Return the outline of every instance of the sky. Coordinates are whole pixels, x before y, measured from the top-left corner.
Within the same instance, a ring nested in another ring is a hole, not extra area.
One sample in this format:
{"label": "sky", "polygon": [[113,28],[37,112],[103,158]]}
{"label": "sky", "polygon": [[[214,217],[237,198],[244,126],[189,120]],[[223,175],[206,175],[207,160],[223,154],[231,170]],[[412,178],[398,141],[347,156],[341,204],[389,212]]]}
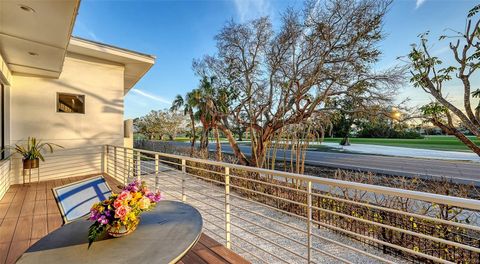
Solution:
{"label": "sky", "polygon": [[[160,0],[106,1],[82,0],[73,35],[149,54],[156,56],[156,63],[125,97],[125,118],[139,117],[153,110],[169,108],[172,101],[177,94],[183,95],[198,85],[198,80],[191,68],[192,60],[200,58],[207,54],[213,54],[216,50],[214,37],[227,21],[245,22],[260,16],[270,16],[274,25],[278,26],[281,12],[289,7],[300,8],[304,2],[299,0]],[[418,43],[418,34],[430,31],[432,53],[448,63],[451,59],[448,42],[438,42],[438,36],[445,34],[445,29],[450,28],[461,31],[465,28],[467,13],[479,0],[394,0],[384,22],[385,39],[378,45],[383,54],[375,69],[384,69],[403,63],[398,57],[408,54],[411,43]],[[410,106],[421,105],[430,102],[429,97],[422,91],[406,83],[399,91],[398,102],[408,97]],[[458,101],[462,92],[459,82],[453,82],[447,85],[447,94],[453,101]],[[474,88],[480,84],[480,77],[473,81]]]}

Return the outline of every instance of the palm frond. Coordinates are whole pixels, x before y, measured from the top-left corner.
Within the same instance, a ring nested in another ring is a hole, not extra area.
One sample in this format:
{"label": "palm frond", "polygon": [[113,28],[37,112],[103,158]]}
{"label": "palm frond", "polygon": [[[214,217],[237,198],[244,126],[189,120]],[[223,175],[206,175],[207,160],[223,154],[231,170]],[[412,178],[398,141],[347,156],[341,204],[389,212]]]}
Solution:
{"label": "palm frond", "polygon": [[62,148],[64,147],[54,143],[44,142],[38,140],[34,137],[28,137],[25,145],[14,144],[15,147],[7,146],[2,150],[2,152],[8,149],[14,150],[15,152],[19,154],[25,159],[33,160],[38,158],[43,161],[45,161],[44,157],[43,152],[47,151],[53,153],[55,147]]}

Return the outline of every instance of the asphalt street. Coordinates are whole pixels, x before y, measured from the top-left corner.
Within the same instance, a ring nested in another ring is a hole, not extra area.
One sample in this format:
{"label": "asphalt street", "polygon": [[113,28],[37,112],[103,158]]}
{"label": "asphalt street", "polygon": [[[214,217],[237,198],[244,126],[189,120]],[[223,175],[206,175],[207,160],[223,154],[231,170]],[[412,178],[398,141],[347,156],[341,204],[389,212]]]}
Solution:
{"label": "asphalt street", "polygon": [[[475,162],[413,158],[359,154],[316,151],[307,151],[306,158],[306,164],[363,171],[368,171],[385,174],[412,177],[442,177],[455,180],[462,183],[474,183],[480,186],[480,163]],[[240,145],[241,150],[248,156],[251,152],[250,147],[246,145]],[[222,145],[222,151],[232,153],[231,147],[226,143]],[[277,154],[278,161],[282,159],[284,155],[283,150],[279,150]],[[215,144],[209,144],[209,150],[215,151]],[[189,143],[174,142],[174,144],[188,146]],[[286,154],[287,159],[291,156],[288,150]]]}

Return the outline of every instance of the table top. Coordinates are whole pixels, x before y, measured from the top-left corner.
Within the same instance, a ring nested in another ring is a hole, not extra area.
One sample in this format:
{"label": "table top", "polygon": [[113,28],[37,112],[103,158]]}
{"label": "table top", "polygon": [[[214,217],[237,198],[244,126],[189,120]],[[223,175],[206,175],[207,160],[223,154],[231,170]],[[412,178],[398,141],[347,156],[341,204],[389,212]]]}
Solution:
{"label": "table top", "polygon": [[201,215],[194,207],[180,202],[170,201],[160,201],[154,210],[141,214],[140,224],[134,232],[121,238],[107,238],[95,241],[89,249],[87,236],[89,227],[92,223],[91,221],[81,220],[67,224],[46,236],[30,247],[19,259],[17,263],[96,263],[174,263],[181,259],[198,240],[201,234],[203,222]]}

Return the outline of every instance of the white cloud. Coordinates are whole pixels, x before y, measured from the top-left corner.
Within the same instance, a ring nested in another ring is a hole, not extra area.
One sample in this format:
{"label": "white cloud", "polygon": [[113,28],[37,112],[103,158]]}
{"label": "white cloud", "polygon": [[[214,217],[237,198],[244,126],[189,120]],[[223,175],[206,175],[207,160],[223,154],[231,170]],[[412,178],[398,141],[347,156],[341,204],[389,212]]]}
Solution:
{"label": "white cloud", "polygon": [[425,0],[416,0],[416,5],[415,9],[417,9],[423,4],[427,1]]}
{"label": "white cloud", "polygon": [[164,104],[170,104],[172,103],[168,100],[159,96],[148,93],[134,88],[130,90],[137,94],[152,100],[154,100]]}
{"label": "white cloud", "polygon": [[251,19],[257,18],[261,16],[272,15],[272,9],[269,0],[234,0],[235,8],[241,22],[244,22]]}
{"label": "white cloud", "polygon": [[97,36],[94,31],[88,28],[86,24],[81,21],[79,21],[75,23],[77,24],[80,31],[87,35],[89,39],[99,42],[101,42],[101,41]]}

